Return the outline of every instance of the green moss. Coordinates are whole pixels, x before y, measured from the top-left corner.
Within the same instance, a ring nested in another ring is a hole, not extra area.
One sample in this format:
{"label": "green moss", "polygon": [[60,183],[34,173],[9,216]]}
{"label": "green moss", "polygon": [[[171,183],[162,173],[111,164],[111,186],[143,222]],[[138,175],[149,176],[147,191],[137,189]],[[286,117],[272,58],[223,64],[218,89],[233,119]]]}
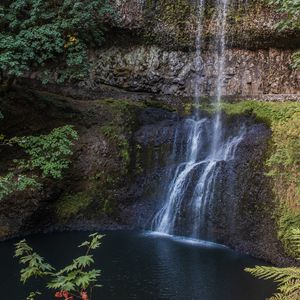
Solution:
{"label": "green moss", "polygon": [[56,208],[57,216],[61,219],[67,219],[78,214],[82,211],[86,209],[91,203],[92,202],[92,198],[89,193],[83,192],[81,192],[74,195],[67,195],[60,199],[56,204]]}
{"label": "green moss", "polygon": [[94,196],[94,201],[93,212],[90,213],[94,216],[99,217],[103,214],[108,215],[114,214],[117,200],[115,193],[115,190],[119,188],[122,180],[121,173],[119,173],[115,170],[106,171],[102,171],[93,176],[89,178],[89,189]]}
{"label": "green moss", "polygon": [[141,101],[123,100],[119,100],[107,99],[100,103],[106,109],[108,114],[111,114],[111,118],[113,121],[103,125],[100,129],[103,135],[104,135],[110,140],[111,144],[114,144],[119,156],[122,161],[122,165],[119,171],[123,174],[127,174],[131,159],[132,153],[137,153],[137,149],[133,149],[134,145],[131,145],[130,141],[132,133],[136,130],[138,123],[137,116],[141,110],[150,107],[154,107],[159,108],[170,111],[176,110],[162,101],[150,100]]}
{"label": "green moss", "polygon": [[113,214],[115,209],[114,206],[114,202],[109,199],[106,199],[104,202],[103,209],[102,207],[102,212],[107,215],[111,215]]}
{"label": "green moss", "polygon": [[100,183],[101,185],[101,187],[110,188],[114,187],[115,183],[118,181],[116,177],[112,176],[113,175],[104,171],[101,171],[94,176],[90,178],[91,181],[98,184]]}
{"label": "green moss", "polygon": [[111,142],[115,143],[116,146],[118,150],[119,155],[122,160],[126,165],[129,164],[130,160],[129,148],[129,144],[123,132],[123,127],[121,127],[117,125],[109,124],[111,125],[105,125],[100,128],[101,132],[108,138],[109,138]]}
{"label": "green moss", "polygon": [[[153,0],[148,0],[146,3],[146,7],[145,11],[147,23],[145,27],[144,37],[145,43],[152,43],[167,44],[183,48],[189,48],[191,43],[191,38],[189,34],[186,34],[192,26],[191,23],[195,23],[196,10],[189,0],[163,0],[155,3]],[[171,29],[171,34],[165,34],[163,30],[160,34],[154,29],[157,24],[162,23],[164,27]]]}
{"label": "green moss", "polygon": [[252,114],[260,121],[267,123],[271,127],[279,122],[286,121],[292,117],[296,113],[300,112],[300,104],[297,102],[270,102],[248,101],[244,101],[236,103],[222,103],[221,108],[226,114],[231,115]]}
{"label": "green moss", "polygon": [[0,237],[2,238],[8,236],[10,232],[9,227],[5,225],[1,226],[0,227]]}
{"label": "green moss", "polygon": [[152,100],[147,100],[143,103],[145,103],[145,106],[154,108],[158,108],[163,109],[167,111],[176,111],[176,109],[175,108],[170,106],[171,105],[168,105],[162,101]]}
{"label": "green moss", "polygon": [[198,109],[199,110],[203,112],[206,112],[210,114],[214,113],[216,111],[216,107],[212,104],[207,101],[207,99],[201,99],[200,104],[190,103],[185,103],[183,106],[183,114],[186,116],[188,116],[192,114],[194,110]]}
{"label": "green moss", "polygon": [[272,131],[272,137],[270,145],[270,155],[266,162],[266,166],[268,170],[267,175],[272,179],[273,189],[276,199],[276,210],[274,214],[278,227],[278,237],[282,242],[287,253],[291,255],[290,239],[289,235],[293,227],[300,227],[300,139],[300,102],[270,102],[244,101],[235,104],[227,103],[222,103],[221,107],[224,112],[229,115],[249,115],[253,116],[258,120],[266,123]]}

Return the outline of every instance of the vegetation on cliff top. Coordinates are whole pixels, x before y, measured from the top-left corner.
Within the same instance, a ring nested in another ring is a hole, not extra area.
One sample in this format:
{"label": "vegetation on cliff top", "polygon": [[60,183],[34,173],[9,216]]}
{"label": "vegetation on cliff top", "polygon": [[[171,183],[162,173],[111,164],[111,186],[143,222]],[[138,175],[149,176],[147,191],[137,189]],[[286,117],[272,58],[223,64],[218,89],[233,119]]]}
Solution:
{"label": "vegetation on cliff top", "polygon": [[[299,14],[300,6],[300,0],[268,0],[268,1],[271,5],[275,5],[278,9],[279,12],[283,13],[283,19],[279,22],[277,26],[278,26],[279,30],[293,30],[300,31],[300,12]],[[296,51],[293,56],[294,62],[293,66],[296,67],[300,67],[300,51]]]}
{"label": "vegetation on cliff top", "polygon": [[10,81],[15,77],[23,76],[32,72],[37,71],[41,74],[43,81],[48,81],[54,79],[58,82],[64,82],[66,79],[83,78],[88,75],[89,65],[88,53],[90,49],[97,47],[103,42],[103,33],[105,29],[105,23],[108,19],[112,19],[114,15],[112,8],[108,0],[77,0],[73,1],[63,0],[54,0],[48,1],[32,0],[28,1],[20,0],[6,0],[1,2],[0,7],[0,79]]}
{"label": "vegetation on cliff top", "polygon": [[[103,35],[108,20],[115,20],[115,15],[109,0],[79,0],[71,1],[65,0],[61,1],[53,0],[49,1],[29,0],[5,0],[0,3],[0,90],[5,93],[10,88],[16,77],[28,76],[34,72],[38,73],[43,82],[54,81],[61,83],[67,80],[82,79],[88,76],[90,66],[89,57],[90,50],[101,45],[103,41]],[[40,187],[38,176],[54,178],[62,178],[62,171],[69,166],[73,143],[78,137],[76,131],[70,126],[64,126],[53,130],[47,135],[38,136],[18,137],[6,140],[2,135],[1,139],[3,144],[21,148],[25,151],[26,159],[19,159],[13,163],[12,169],[0,178],[0,199],[17,191],[23,191],[27,189],[34,189]],[[0,118],[4,117],[0,112]]]}

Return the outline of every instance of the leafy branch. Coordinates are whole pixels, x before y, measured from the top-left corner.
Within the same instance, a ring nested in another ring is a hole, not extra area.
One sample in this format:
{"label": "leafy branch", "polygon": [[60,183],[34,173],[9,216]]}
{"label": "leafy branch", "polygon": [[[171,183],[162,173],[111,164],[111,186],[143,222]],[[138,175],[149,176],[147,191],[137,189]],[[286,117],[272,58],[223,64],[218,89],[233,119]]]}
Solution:
{"label": "leafy branch", "polygon": [[[101,285],[97,283],[102,271],[95,269],[89,269],[94,263],[93,255],[90,252],[100,247],[102,236],[97,233],[89,235],[89,240],[84,242],[77,247],[86,248],[85,254],[76,258],[68,265],[59,270],[57,270],[47,262],[27,244],[26,240],[22,240],[15,245],[15,256],[19,258],[20,264],[24,265],[20,272],[21,277],[20,279],[22,283],[26,283],[30,278],[44,278],[46,281],[46,286],[48,289],[56,291],[54,296],[57,298],[62,298],[72,300],[76,298],[84,300],[91,300],[93,289],[97,287],[101,287]],[[31,292],[27,299],[32,299],[42,294],[39,292]]]}
{"label": "leafy branch", "polygon": [[60,83],[66,80],[81,79],[85,77],[88,73],[90,65],[89,58],[89,49],[96,48],[100,46],[103,42],[108,20],[115,20],[116,17],[109,0],[50,0],[46,1],[34,0],[7,0],[0,3],[0,72],[3,76],[2,80],[4,81],[4,76],[13,78],[22,76],[37,70],[42,77],[43,82],[47,82],[51,78]]}
{"label": "leafy branch", "polygon": [[67,125],[65,126],[53,129],[48,135],[16,137],[4,142],[8,145],[12,146],[16,145],[22,148],[27,156],[27,159],[14,160],[14,166],[10,172],[4,176],[0,176],[0,200],[9,195],[17,191],[23,191],[30,188],[31,190],[41,188],[41,184],[39,183],[37,173],[44,178],[52,178],[57,179],[62,177],[63,171],[69,167],[70,163],[70,157],[73,152],[72,150],[73,142],[78,139],[78,135],[72,126]]}

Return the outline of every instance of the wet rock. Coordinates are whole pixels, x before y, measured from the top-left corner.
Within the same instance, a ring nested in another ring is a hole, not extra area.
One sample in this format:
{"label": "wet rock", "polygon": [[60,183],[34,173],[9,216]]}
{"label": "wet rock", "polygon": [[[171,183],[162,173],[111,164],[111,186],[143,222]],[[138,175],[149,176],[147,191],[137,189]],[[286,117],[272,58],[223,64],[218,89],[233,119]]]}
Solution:
{"label": "wet rock", "polygon": [[[1,202],[0,215],[0,239],[42,231],[74,229],[111,229],[130,228],[149,229],[154,215],[162,204],[164,191],[167,187],[165,177],[173,162],[171,158],[175,155],[185,155],[188,146],[182,142],[186,137],[185,119],[169,107],[162,108],[160,101],[147,101],[108,99],[88,101],[77,100],[43,92],[22,92],[10,96],[14,101],[5,102],[1,107],[3,114],[10,117],[3,120],[2,131],[8,136],[48,132],[53,128],[69,123],[75,126],[81,138],[75,146],[71,166],[60,181],[48,180],[43,181],[43,189],[37,192],[19,193]],[[209,208],[208,225],[212,238],[242,252],[277,263],[285,262],[286,257],[276,238],[276,228],[271,214],[273,197],[265,171],[264,165],[270,131],[265,125],[256,123],[251,117],[229,117],[222,115],[225,136],[238,130],[243,123],[248,131],[236,150],[235,160],[226,162],[220,161],[216,167],[219,169],[213,206]],[[190,221],[188,208],[181,210],[177,234],[188,234]],[[7,172],[6,162],[22,154],[1,149],[1,173]],[[201,154],[204,158],[209,150],[210,132],[202,136],[203,147]],[[196,184],[197,177],[195,172],[190,179],[190,184]],[[39,113],[47,107],[47,115]],[[186,196],[187,203],[191,195],[187,191]],[[210,119],[209,115],[203,113],[202,117]],[[17,127],[14,120],[18,120]]]}
{"label": "wet rock", "polygon": [[[172,51],[164,50],[156,46],[132,46],[128,48],[114,47],[97,51],[94,60],[94,69],[91,78],[79,84],[80,88],[100,89],[102,84],[130,91],[146,92],[177,96],[193,96],[195,72],[194,52]],[[225,53],[225,79],[222,91],[224,96],[231,96],[244,98],[248,97],[265,99],[268,95],[281,94],[280,98],[288,100],[293,93],[293,98],[300,100],[300,71],[291,68],[291,56],[294,51],[274,49],[254,51],[242,49],[228,49]],[[217,67],[218,56],[212,51],[202,53],[203,62],[202,81],[200,94],[213,97],[216,93]]]}

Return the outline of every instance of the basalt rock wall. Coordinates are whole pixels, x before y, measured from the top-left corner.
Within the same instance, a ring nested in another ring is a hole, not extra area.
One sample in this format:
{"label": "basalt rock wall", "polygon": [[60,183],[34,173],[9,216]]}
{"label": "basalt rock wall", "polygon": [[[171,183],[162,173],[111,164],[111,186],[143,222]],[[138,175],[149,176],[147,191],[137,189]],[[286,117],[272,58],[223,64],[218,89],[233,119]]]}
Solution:
{"label": "basalt rock wall", "polygon": [[[102,84],[130,91],[138,91],[172,95],[189,96],[193,95],[193,78],[195,74],[194,60],[195,54],[195,42],[197,31],[197,1],[187,0],[132,0],[128,1],[116,0],[114,4],[118,13],[118,21],[106,35],[106,42],[103,49],[99,49],[91,54],[91,61],[94,66],[89,79],[79,84],[83,86],[97,90]],[[228,10],[226,32],[225,79],[223,94],[229,96],[244,97],[269,98],[273,95],[285,95],[278,98],[296,100],[300,98],[300,71],[292,68],[292,54],[300,48],[300,32],[294,31],[279,31],[276,25],[283,16],[276,12],[275,8],[263,4],[259,1],[231,1]],[[218,34],[218,19],[215,1],[207,1],[204,10],[202,41],[202,95],[210,96],[215,94],[217,53],[215,40]]]}
{"label": "basalt rock wall", "polygon": [[[129,91],[144,92],[191,97],[194,93],[195,71],[194,56],[193,52],[163,50],[157,46],[134,46],[123,48],[114,46],[97,52],[94,59],[95,65],[90,78],[80,85],[93,90],[99,89],[103,84]],[[233,48],[226,51],[225,83],[223,89],[223,95],[238,97],[262,97],[266,95],[285,94],[287,99],[300,98],[300,71],[291,68],[291,50],[270,49],[252,50]],[[217,54],[209,52],[205,52],[202,57],[203,66],[201,90],[201,94],[207,96],[214,96],[216,89],[217,72],[216,68]]]}

